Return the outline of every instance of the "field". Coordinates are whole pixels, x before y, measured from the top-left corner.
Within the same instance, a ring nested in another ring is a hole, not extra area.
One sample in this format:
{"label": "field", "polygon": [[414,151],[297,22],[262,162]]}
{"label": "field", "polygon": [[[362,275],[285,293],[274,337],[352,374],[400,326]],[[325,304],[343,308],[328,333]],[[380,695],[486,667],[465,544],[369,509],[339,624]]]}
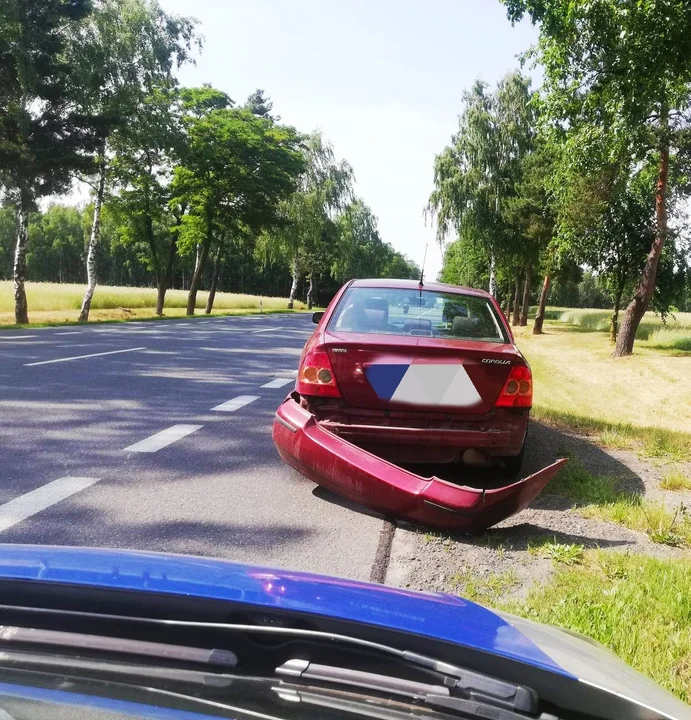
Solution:
{"label": "field", "polygon": [[[76,322],[85,289],[84,285],[44,283],[27,283],[26,287],[31,325]],[[98,286],[92,302],[90,320],[118,320],[155,318],[156,290],[152,288]],[[229,314],[259,311],[260,296],[218,292],[215,298],[213,314]],[[11,325],[14,321],[14,307],[13,284],[9,281],[0,281],[0,325]],[[185,315],[187,292],[182,290],[169,290],[166,295],[164,315],[170,317]],[[284,298],[261,297],[264,312],[286,310],[288,301]],[[200,291],[197,298],[196,309],[203,312],[207,299],[207,293]],[[305,309],[304,303],[295,302],[296,309]]]}
{"label": "field", "polygon": [[534,369],[535,398],[526,474],[562,455],[571,461],[530,508],[476,538],[399,527],[392,553],[392,571],[396,584],[419,590],[451,592],[518,615],[583,633],[608,646],[629,663],[688,702],[691,698],[691,537],[691,466],[691,313],[681,313],[664,324],[652,314],[645,317],[632,357],[613,360],[608,335],[609,311],[550,309],[543,336],[532,336],[532,326],[516,329],[516,341]]}

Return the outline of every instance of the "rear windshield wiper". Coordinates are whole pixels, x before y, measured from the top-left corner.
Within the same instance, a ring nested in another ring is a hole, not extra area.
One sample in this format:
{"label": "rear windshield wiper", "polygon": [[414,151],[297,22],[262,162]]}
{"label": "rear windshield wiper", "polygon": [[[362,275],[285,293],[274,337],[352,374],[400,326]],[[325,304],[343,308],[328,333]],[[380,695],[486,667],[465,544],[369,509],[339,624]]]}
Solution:
{"label": "rear windshield wiper", "polygon": [[[275,670],[280,677],[309,681],[315,681],[349,686],[402,696],[429,706],[459,713],[469,717],[490,717],[496,720],[524,720],[528,717],[540,720],[558,720],[554,715],[543,714],[537,715],[537,699],[534,692],[528,688],[492,680],[494,696],[464,687],[464,697],[452,694],[452,689],[460,688],[459,678],[445,675],[443,685],[418,682],[393,676],[367,672],[337,666],[321,665],[293,658]],[[289,685],[283,689],[291,688],[298,693],[304,686]],[[485,691],[490,683],[485,683]]]}

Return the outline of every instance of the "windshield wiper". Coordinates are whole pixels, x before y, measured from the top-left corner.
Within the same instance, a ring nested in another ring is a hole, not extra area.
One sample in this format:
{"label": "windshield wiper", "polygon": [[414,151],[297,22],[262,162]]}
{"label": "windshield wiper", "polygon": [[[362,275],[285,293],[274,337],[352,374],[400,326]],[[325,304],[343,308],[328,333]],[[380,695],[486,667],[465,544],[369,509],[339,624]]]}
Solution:
{"label": "windshield wiper", "polygon": [[120,654],[151,657],[162,660],[169,660],[216,666],[226,668],[235,668],[238,663],[237,655],[228,650],[210,649],[97,635],[0,625],[0,645],[5,644],[38,645],[66,649],[110,652]]}
{"label": "windshield wiper", "polygon": [[[435,685],[377,673],[365,672],[344,667],[314,664],[304,660],[292,659],[275,670],[279,676],[308,681],[316,681],[367,689],[402,696],[428,705],[453,711],[472,717],[491,717],[497,720],[525,720],[526,716],[543,720],[558,720],[552,715],[541,714],[537,716],[537,700],[533,690],[499,681],[485,682],[484,693],[465,687],[465,698],[452,695],[451,690],[462,687],[457,677],[444,676],[444,685]],[[486,694],[490,685],[495,695]],[[301,686],[291,686],[297,690]]]}
{"label": "windshield wiper", "polygon": [[443,675],[443,685],[464,692],[468,697],[529,714],[537,713],[538,697],[535,691],[528,687],[514,684],[428,656],[360,638],[335,633],[269,625],[254,625],[227,623],[217,623],[128,616],[56,609],[6,605],[0,605],[0,610],[107,620],[171,627],[192,627],[221,631],[285,636],[317,641],[337,643],[374,651],[395,657],[407,664],[436,672]]}
{"label": "windshield wiper", "polygon": [[185,668],[159,666],[104,659],[93,659],[53,654],[41,654],[16,650],[0,651],[0,667],[15,669],[19,668],[44,673],[48,672],[52,674],[59,673],[66,676],[85,676],[101,678],[105,675],[109,678],[114,675],[143,680],[158,680],[222,688],[228,687],[239,676]]}

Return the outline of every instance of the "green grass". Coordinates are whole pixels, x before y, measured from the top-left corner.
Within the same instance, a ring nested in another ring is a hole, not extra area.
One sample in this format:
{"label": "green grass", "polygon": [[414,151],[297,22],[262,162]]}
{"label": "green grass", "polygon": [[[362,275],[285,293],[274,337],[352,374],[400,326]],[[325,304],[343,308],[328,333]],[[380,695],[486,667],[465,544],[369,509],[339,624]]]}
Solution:
{"label": "green grass", "polygon": [[597,443],[607,448],[618,449],[636,450],[641,457],[660,459],[666,461],[682,461],[691,457],[691,434],[657,427],[639,426],[623,423],[615,423],[569,412],[562,412],[537,406],[533,410],[531,417],[555,428],[572,431],[582,435],[589,436]]}
{"label": "green grass", "polygon": [[551,583],[544,587],[531,589],[525,602],[503,603],[504,610],[538,621],[585,634],[608,647],[625,661],[687,702],[691,701],[691,562],[687,560],[663,561],[659,559],[597,550],[584,552],[580,564],[559,566]]}
{"label": "green grass", "polygon": [[663,489],[673,491],[691,490],[691,478],[677,471],[670,471],[664,475],[659,486]]}
{"label": "green grass", "polygon": [[454,592],[471,601],[486,605],[496,604],[507,592],[518,586],[519,582],[517,575],[512,571],[508,571],[501,573],[494,573],[482,576],[468,569],[464,569],[451,577],[450,581]]}
{"label": "green grass", "polygon": [[618,481],[614,478],[595,475],[589,472],[576,460],[572,459],[549,485],[545,492],[565,497],[573,501],[577,506],[577,512],[585,517],[594,518],[621,525],[632,530],[646,533],[652,542],[677,547],[691,547],[691,519],[688,515],[685,506],[680,505],[674,512],[661,503],[648,501],[637,494],[622,490]]}
{"label": "green grass", "polygon": [[543,557],[550,559],[556,564],[572,565],[581,563],[584,553],[584,546],[577,544],[566,544],[557,542],[556,537],[552,537],[551,541],[548,537],[540,537],[529,540],[527,550],[530,555]]}

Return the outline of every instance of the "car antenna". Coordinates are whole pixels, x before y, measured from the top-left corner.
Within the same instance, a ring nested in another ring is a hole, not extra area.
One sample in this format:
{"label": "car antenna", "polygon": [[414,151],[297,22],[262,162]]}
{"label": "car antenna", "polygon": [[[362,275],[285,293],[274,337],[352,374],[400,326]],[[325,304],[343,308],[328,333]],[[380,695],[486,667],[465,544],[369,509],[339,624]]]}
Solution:
{"label": "car antenna", "polygon": [[428,248],[428,243],[426,243],[422,266],[421,271],[419,283],[419,287],[423,287],[424,285],[423,278],[424,280],[424,274],[426,261],[426,257]]}

